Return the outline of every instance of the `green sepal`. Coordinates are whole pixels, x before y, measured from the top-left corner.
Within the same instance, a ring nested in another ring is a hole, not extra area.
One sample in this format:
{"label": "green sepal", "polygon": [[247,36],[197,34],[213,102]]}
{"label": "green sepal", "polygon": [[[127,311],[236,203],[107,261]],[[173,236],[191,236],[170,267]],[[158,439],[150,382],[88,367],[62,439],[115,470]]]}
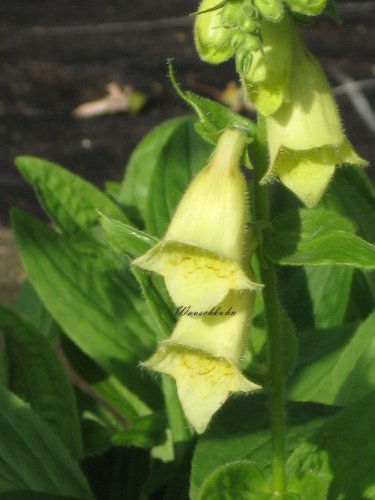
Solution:
{"label": "green sepal", "polygon": [[175,78],[172,62],[168,61],[168,72],[170,80],[176,92],[188,105],[192,107],[198,117],[198,121],[196,125],[196,131],[202,138],[212,144],[216,144],[224,129],[229,128],[236,128],[245,132],[250,143],[256,132],[256,126],[254,122],[242,116],[235,113],[226,107],[219,103],[203,97],[189,91],[184,92],[180,87]]}

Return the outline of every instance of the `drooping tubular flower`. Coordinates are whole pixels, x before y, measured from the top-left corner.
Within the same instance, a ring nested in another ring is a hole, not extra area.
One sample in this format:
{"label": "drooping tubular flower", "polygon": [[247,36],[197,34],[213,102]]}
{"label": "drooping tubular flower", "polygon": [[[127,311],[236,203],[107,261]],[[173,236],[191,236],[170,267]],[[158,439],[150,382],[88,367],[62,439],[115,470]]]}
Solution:
{"label": "drooping tubular flower", "polygon": [[188,420],[198,433],[204,432],[212,416],[224,403],[231,393],[240,392],[249,392],[261,388],[243,376],[238,367],[244,350],[246,337],[254,303],[255,291],[235,291],[231,290],[220,306],[220,311],[232,313],[224,316],[208,316],[196,318],[185,316],[179,320],[170,339],[165,341],[160,344],[157,351],[144,365],[148,368],[171,376],[176,380],[178,395],[185,414]]}
{"label": "drooping tubular flower", "polygon": [[220,303],[231,289],[237,290],[254,289],[260,286],[253,282],[243,268],[246,213],[246,201],[245,182],[239,168],[239,162],[245,143],[245,134],[237,129],[226,129],[221,136],[208,165],[199,172],[186,191],[179,204],[164,238],[144,255],[133,261],[133,265],[155,272],[163,276],[169,293],[176,306],[189,306],[195,310],[208,310]]}
{"label": "drooping tubular flower", "polygon": [[266,182],[276,177],[309,207],[314,207],[318,203],[334,173],[335,167],[342,164],[350,164],[364,167],[367,163],[356,154],[344,133],[338,111],[325,76],[318,63],[304,46],[294,25],[292,31],[293,64],[289,78],[289,89],[288,98],[277,111],[266,119],[267,135],[270,157],[270,167],[262,182]]}

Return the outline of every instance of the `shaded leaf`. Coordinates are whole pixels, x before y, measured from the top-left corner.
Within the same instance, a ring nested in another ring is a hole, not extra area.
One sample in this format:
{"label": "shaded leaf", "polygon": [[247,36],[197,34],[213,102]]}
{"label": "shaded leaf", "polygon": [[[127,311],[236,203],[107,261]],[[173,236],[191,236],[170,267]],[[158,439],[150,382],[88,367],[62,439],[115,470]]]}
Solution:
{"label": "shaded leaf", "polygon": [[375,246],[353,234],[354,226],[350,221],[335,213],[321,208],[317,209],[301,209],[287,212],[275,218],[272,222],[272,228],[265,232],[264,248],[267,255],[276,263],[291,265],[306,265],[310,264],[319,265],[336,264],[347,265],[367,269],[375,268]]}
{"label": "shaded leaf", "polygon": [[366,394],[375,390],[375,339],[374,335],[375,327],[375,313],[371,313],[367,320],[357,325],[351,325],[331,330],[301,334],[301,352],[310,350],[315,353],[315,359],[301,366],[292,379],[289,390],[289,397],[296,400],[321,402],[327,404],[347,405],[359,399]]}
{"label": "shaded leaf", "polygon": [[[272,455],[271,436],[268,421],[268,410],[266,398],[261,394],[256,394],[246,397],[232,398],[214,418],[209,430],[200,438],[193,458],[190,495],[193,500],[197,498],[198,492],[207,476],[217,468],[231,462],[246,460],[250,460],[256,464],[267,478],[270,476]],[[306,440],[316,429],[320,427],[327,417],[338,411],[331,407],[309,403],[288,403],[287,454],[291,453],[298,445]]]}
{"label": "shaded leaf", "polygon": [[136,406],[139,397],[151,405],[159,405],[160,391],[154,381],[144,379],[137,365],[139,361],[146,358],[155,347],[155,337],[138,290],[127,269],[115,268],[103,271],[99,260],[99,271],[96,258],[88,254],[79,253],[66,239],[32,217],[17,211],[12,214],[16,238],[22,262],[30,280],[49,311],[65,332],[86,354],[97,362],[107,373],[115,375],[133,394]]}
{"label": "shaded leaf", "polygon": [[7,337],[7,351],[10,362],[9,377],[10,388],[21,397],[29,402],[34,410],[48,423],[68,448],[74,457],[82,456],[82,444],[77,409],[72,388],[56,354],[46,338],[28,322],[24,320],[10,309],[0,304],[0,328]]}
{"label": "shaded leaf", "polygon": [[63,445],[52,432],[49,426],[38,417],[27,404],[0,386],[0,493],[12,490],[30,490],[43,493],[59,494],[81,499],[93,499],[87,483],[77,464]]}
{"label": "shaded leaf", "polygon": [[234,498],[244,500],[271,500],[274,496],[271,488],[263,474],[255,465],[250,462],[240,462],[232,463],[216,470],[209,476],[203,484],[197,497],[198,500],[231,500]]}
{"label": "shaded leaf", "polygon": [[287,465],[288,470],[291,475],[306,471],[313,471],[326,481],[331,481],[327,498],[328,500],[351,499],[375,499],[375,442],[373,438],[375,430],[375,391],[337,414],[327,421],[318,432],[295,450],[289,459]]}

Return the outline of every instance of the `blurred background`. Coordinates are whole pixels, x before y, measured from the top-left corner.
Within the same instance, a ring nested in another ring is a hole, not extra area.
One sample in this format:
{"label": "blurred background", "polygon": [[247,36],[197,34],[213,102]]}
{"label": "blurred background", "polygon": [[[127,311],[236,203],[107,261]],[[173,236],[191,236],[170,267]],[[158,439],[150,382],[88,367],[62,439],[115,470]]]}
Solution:
{"label": "blurred background", "polygon": [[[209,97],[237,103],[236,76],[231,62],[217,67],[210,66],[199,61],[193,45],[191,12],[197,9],[198,2],[191,0],[44,0],[3,0],[0,9],[0,58],[1,62],[0,84],[0,225],[6,228],[9,222],[9,210],[13,205],[41,216],[41,211],[32,191],[13,166],[14,157],[21,154],[34,155],[59,163],[103,188],[105,180],[120,180],[131,151],[146,132],[166,119],[190,112],[171,89],[166,74],[166,59],[173,58],[177,79],[183,86]],[[355,2],[336,2],[344,25],[338,26],[326,15],[302,30],[308,47],[322,64],[334,89],[348,135],[360,154],[371,161],[375,161],[375,115],[373,110],[375,98],[375,31],[375,0],[366,0]],[[14,253],[9,234],[3,231],[0,243],[0,256]],[[72,113],[78,106],[100,100],[80,109],[81,118]],[[104,99],[110,90],[111,98]]]}

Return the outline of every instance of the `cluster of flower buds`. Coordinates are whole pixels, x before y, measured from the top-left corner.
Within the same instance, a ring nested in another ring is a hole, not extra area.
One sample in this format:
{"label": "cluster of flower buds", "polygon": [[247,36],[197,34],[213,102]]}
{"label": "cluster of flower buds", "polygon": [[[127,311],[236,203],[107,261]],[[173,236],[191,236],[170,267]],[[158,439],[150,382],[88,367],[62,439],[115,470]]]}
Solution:
{"label": "cluster of flower buds", "polygon": [[[260,16],[259,11],[255,5],[251,0],[228,0],[227,2],[218,4],[218,0],[203,0],[198,11],[195,24],[195,41],[197,50],[203,60],[212,64],[219,64],[235,56],[237,62],[244,71],[248,70],[251,63],[252,53],[260,49],[259,30],[259,26]],[[264,2],[268,0],[254,0],[257,2]]]}
{"label": "cluster of flower buds", "polygon": [[248,392],[259,388],[241,374],[239,368],[253,307],[255,290],[261,286],[253,282],[249,264],[249,253],[246,249],[246,184],[238,166],[246,140],[244,133],[236,129],[226,129],[221,136],[210,161],[193,180],[181,200],[164,238],[145,254],[133,261],[134,265],[164,276],[167,289],[178,311],[190,311],[187,315],[182,314],[170,338],[160,343],[157,352],[143,365],[153,370],[175,377],[179,397],[186,416],[196,431],[200,433],[205,430],[212,416],[232,392]]}
{"label": "cluster of flower buds", "polygon": [[[260,32],[260,25],[264,20],[276,24],[283,19],[286,9],[283,0],[223,0],[202,0],[198,10],[195,25],[195,41],[197,50],[201,58],[205,61],[212,64],[219,64],[235,56],[238,69],[242,73],[247,73],[250,68],[254,53],[263,52],[263,38]],[[285,0],[285,4],[291,11],[308,16],[314,16],[320,14],[325,6],[327,0]]]}

